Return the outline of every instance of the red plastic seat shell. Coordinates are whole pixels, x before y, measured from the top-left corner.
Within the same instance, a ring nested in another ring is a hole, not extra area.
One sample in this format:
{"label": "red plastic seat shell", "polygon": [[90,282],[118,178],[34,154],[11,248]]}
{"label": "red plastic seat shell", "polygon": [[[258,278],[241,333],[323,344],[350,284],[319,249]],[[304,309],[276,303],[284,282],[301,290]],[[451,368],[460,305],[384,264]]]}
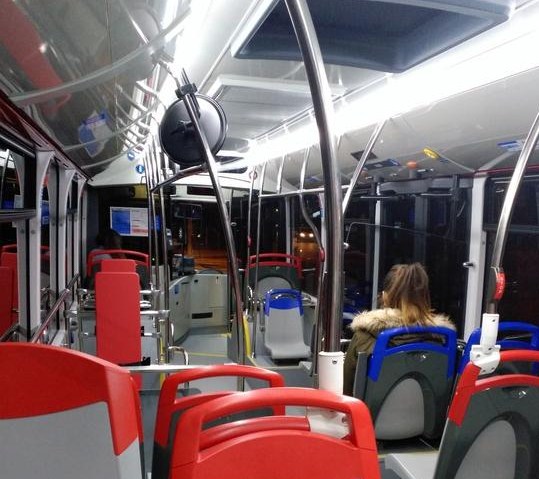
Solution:
{"label": "red plastic seat shell", "polygon": [[136,273],[124,272],[98,272],[95,280],[96,296],[96,348],[97,356],[117,364],[127,364],[141,361],[140,312],[140,295],[139,278]]}
{"label": "red plastic seat shell", "polygon": [[104,401],[108,409],[115,455],[119,455],[129,447],[134,441],[139,439],[139,414],[135,385],[128,372],[115,365],[94,357],[74,351],[46,345],[5,343],[0,345],[0,390],[10,392],[3,394],[0,403],[0,419],[15,419],[56,413]]}
{"label": "red plastic seat shell", "polygon": [[[368,409],[360,400],[344,396],[338,396],[326,391],[300,388],[270,388],[234,394],[213,400],[184,412],[177,425],[176,437],[189,437],[191,441],[181,441],[181,447],[173,447],[170,479],[185,479],[255,477],[263,479],[306,477],[310,479],[325,479],[332,477],[363,479],[380,479],[380,474],[374,432]],[[251,420],[245,434],[223,440],[203,450],[201,446],[202,434],[202,424],[222,416],[262,407],[273,407],[283,405],[302,405],[339,411],[349,414],[352,432],[350,438],[338,439],[313,432],[291,429],[280,429],[282,418],[276,417],[273,429],[270,418],[264,418],[263,425],[257,432],[255,419]]]}

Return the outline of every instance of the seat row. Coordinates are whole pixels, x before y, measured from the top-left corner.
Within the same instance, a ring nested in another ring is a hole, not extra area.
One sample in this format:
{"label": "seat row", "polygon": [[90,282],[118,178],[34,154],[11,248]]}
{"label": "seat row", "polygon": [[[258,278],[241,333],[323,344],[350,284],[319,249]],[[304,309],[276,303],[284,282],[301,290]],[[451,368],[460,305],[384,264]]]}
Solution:
{"label": "seat row", "polygon": [[[284,387],[283,377],[274,372],[248,366],[224,365],[189,369],[168,377],[161,390],[156,422],[152,478],[221,478],[254,477],[265,478],[306,476],[316,479],[338,476],[345,478],[378,478],[379,474],[375,440],[368,410],[360,400],[320,390]],[[83,353],[56,347],[34,344],[5,343],[0,345],[0,388],[3,398],[0,404],[0,476],[15,479],[51,478],[60,479],[138,479],[143,477],[141,413],[137,388],[129,373],[116,365]],[[178,397],[178,386],[204,377],[233,375],[262,380],[272,387],[242,393],[222,392]],[[349,418],[351,434],[343,438],[330,437],[313,431],[305,417],[285,415],[285,406],[300,406],[338,411]]]}
{"label": "seat row", "polygon": [[[360,353],[358,357],[354,387],[354,396],[364,401],[369,408],[375,425],[376,438],[380,440],[396,440],[422,436],[428,439],[439,439],[445,424],[449,405],[456,383],[470,360],[470,353],[473,345],[480,343],[481,329],[475,330],[471,335],[458,361],[456,332],[447,328],[430,326],[388,329],[379,334],[372,355]],[[502,350],[517,349],[539,351],[539,326],[517,322],[504,322],[499,325],[499,344]],[[536,372],[537,365],[506,363],[497,372]]]}
{"label": "seat row", "polygon": [[[313,389],[283,387],[283,379],[277,373],[249,366],[226,365],[194,368],[169,376],[164,382],[159,401],[154,440],[153,479],[221,478],[256,477],[261,479],[306,477],[315,479],[328,477],[377,479],[381,477],[373,425],[368,408],[358,399]],[[117,366],[89,355],[56,347],[32,344],[5,343],[0,345],[0,452],[1,476],[16,479],[51,478],[106,479],[137,479],[143,476],[140,403],[136,387],[129,373]],[[535,375],[518,373],[480,378],[478,367],[470,363],[464,369],[455,390],[439,452],[432,453],[388,455],[384,463],[405,479],[492,478],[539,478],[539,379]],[[224,392],[192,395],[180,385],[210,376],[239,376],[266,381],[270,387],[242,393]],[[327,436],[304,416],[288,416],[286,406],[302,406],[329,410],[347,417],[348,433],[343,437]],[[501,352],[501,363],[539,362],[539,351],[515,350]]]}

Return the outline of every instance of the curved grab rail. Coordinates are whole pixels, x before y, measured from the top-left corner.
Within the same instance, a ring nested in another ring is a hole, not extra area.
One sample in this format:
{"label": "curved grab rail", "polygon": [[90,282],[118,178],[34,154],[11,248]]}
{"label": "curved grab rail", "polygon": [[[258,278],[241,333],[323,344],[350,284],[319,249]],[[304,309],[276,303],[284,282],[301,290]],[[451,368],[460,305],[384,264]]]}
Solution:
{"label": "curved grab rail", "polygon": [[297,271],[298,278],[302,278],[302,262],[300,257],[284,253],[262,253],[258,255],[258,264],[257,261],[257,256],[253,255],[248,258],[248,263],[245,271],[248,271],[257,266],[273,266],[293,268]]}
{"label": "curved grab rail", "polygon": [[303,307],[301,291],[295,289],[283,288],[278,288],[272,289],[266,292],[264,303],[264,315],[269,316],[271,308],[280,309],[290,309],[296,306],[299,307],[300,314],[303,316],[304,312]]}
{"label": "curved grab rail", "polygon": [[[178,387],[182,384],[201,379],[227,376],[231,377],[248,378],[261,380],[266,382],[272,387],[284,387],[284,379],[279,373],[272,371],[252,366],[230,364],[228,365],[213,365],[182,371],[167,377],[162,386],[159,398],[155,432],[155,441],[161,444],[166,444],[169,432],[169,426],[172,415],[174,411],[178,406],[180,402],[184,402],[182,409],[186,409],[195,405],[226,394],[231,394],[228,392],[210,393],[216,396],[211,398],[207,394],[177,399],[176,396]],[[275,411],[276,414],[281,414],[285,411],[280,409]]]}
{"label": "curved grab rail", "polygon": [[[466,366],[456,388],[454,398],[451,404],[447,418],[458,425],[462,423],[469,403],[471,398],[475,393],[494,388],[507,387],[530,386],[539,387],[539,377],[527,374],[510,374],[478,379],[482,369],[470,362]],[[509,350],[500,352],[500,363],[511,362],[535,362],[539,363],[539,351],[523,350]]]}
{"label": "curved grab rail", "polygon": [[172,467],[176,467],[194,462],[197,458],[200,449],[202,425],[217,418],[243,411],[276,406],[303,406],[321,408],[344,413],[350,416],[351,434],[348,440],[357,448],[372,451],[376,451],[373,428],[369,412],[365,404],[357,399],[346,396],[339,396],[327,391],[305,388],[269,388],[234,394],[207,402],[197,407],[186,411],[179,420],[176,430],[176,435],[184,433],[192,439],[173,451]]}
{"label": "curved grab rail", "polygon": [[[374,380],[377,379],[381,369],[384,357],[401,352],[414,351],[419,349],[437,352],[447,355],[448,359],[448,368],[447,373],[448,377],[452,376],[455,370],[457,338],[456,331],[445,327],[435,326],[413,326],[409,327],[392,328],[382,331],[378,336],[373,351],[371,364],[369,370],[369,377]],[[429,341],[431,338],[420,339],[394,346],[389,344],[391,340],[397,336],[407,335],[408,334],[426,334],[444,337],[444,344]]]}
{"label": "curved grab rail", "polygon": [[266,417],[259,417],[246,419],[232,423],[221,424],[201,432],[200,449],[203,450],[230,439],[248,434],[279,429],[306,431],[311,431],[309,420],[304,416],[270,416]]}
{"label": "curved grab rail", "polygon": [[502,267],[502,263],[509,231],[509,227],[516,202],[517,196],[530,158],[539,139],[539,112],[534,120],[521,151],[505,195],[494,242],[492,249],[491,262],[489,270],[487,289],[487,313],[496,313],[498,303],[503,296],[506,282],[505,275]]}
{"label": "curved grab rail", "polygon": [[[17,253],[17,245],[18,244],[14,243],[13,244],[9,244],[1,246],[0,249],[0,254],[5,253]],[[49,260],[49,254],[50,250],[49,246],[41,245],[40,248],[41,255],[41,259]]]}
{"label": "curved grab rail", "polygon": [[[31,337],[30,343],[37,343],[44,332],[50,324],[56,313],[64,302],[73,289],[74,285],[79,281],[80,275],[77,273],[71,280],[67,286],[60,294],[58,298],[53,305],[47,314],[47,315],[35,333]],[[69,320],[66,316],[66,334],[70,335],[69,334]],[[70,346],[69,337],[68,338],[68,347]]]}
{"label": "curved grab rail", "polygon": [[95,264],[98,264],[106,258],[94,259],[98,256],[105,255],[123,255],[128,257],[128,259],[132,259],[138,264],[142,264],[149,268],[150,267],[149,256],[148,254],[137,251],[120,249],[97,249],[99,250],[94,250],[89,253],[87,258],[86,275],[88,277],[90,277],[92,273],[92,269]]}

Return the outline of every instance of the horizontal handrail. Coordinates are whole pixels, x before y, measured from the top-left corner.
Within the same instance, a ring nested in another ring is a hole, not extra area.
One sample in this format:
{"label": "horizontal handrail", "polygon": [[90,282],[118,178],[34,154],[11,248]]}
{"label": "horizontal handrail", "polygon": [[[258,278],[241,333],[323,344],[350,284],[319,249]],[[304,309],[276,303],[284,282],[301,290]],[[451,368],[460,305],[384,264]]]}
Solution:
{"label": "horizontal handrail", "polygon": [[33,335],[30,341],[32,343],[37,343],[40,338],[44,332],[50,324],[55,314],[56,314],[60,307],[71,292],[75,283],[79,280],[80,276],[78,272],[70,281],[65,289],[61,291],[58,298],[53,305],[42,323],[35,333]]}
{"label": "horizontal handrail", "polygon": [[17,323],[13,323],[0,337],[0,343],[3,342],[7,341],[12,335],[20,331],[20,325]]}

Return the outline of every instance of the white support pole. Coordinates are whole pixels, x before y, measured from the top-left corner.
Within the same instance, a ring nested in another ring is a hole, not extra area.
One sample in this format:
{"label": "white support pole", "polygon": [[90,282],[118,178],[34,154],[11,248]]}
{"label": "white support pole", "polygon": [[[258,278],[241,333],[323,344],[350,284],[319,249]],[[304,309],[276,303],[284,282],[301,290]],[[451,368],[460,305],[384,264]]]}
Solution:
{"label": "white support pole", "polygon": [[[329,391],[341,395],[343,391],[343,383],[344,353],[340,351],[332,352],[320,351],[318,357],[319,385],[319,389]],[[342,413],[316,408],[308,408],[307,413],[307,417],[311,430],[317,432],[339,438],[343,437],[350,433],[350,429],[346,420],[346,415]]]}
{"label": "white support pole", "polygon": [[[86,237],[85,233],[86,227],[85,214],[83,222],[83,194],[86,183],[86,179],[79,176],[77,179],[77,193],[78,197],[77,202],[77,211],[74,217],[74,228],[73,251],[74,264],[73,271],[73,275],[81,272],[81,259],[82,257],[83,269],[84,270],[85,261],[84,261],[86,250]],[[83,246],[84,248],[84,255],[83,252]]]}
{"label": "white support pole", "polygon": [[468,274],[465,315],[464,324],[464,339],[468,339],[473,330],[481,326],[481,315],[483,299],[483,290],[485,270],[486,242],[486,233],[483,229],[483,215],[486,177],[473,178],[472,197],[472,206],[471,211],[469,251],[468,261],[462,266],[468,268]]}
{"label": "white support pole", "polygon": [[[67,202],[72,180],[75,174],[75,170],[67,170],[57,165],[57,174],[50,174],[48,184],[50,212],[50,243],[51,259],[57,267],[51,264],[51,289],[57,296],[66,286],[66,240]],[[57,253],[58,257],[54,258]]]}
{"label": "white support pole", "polygon": [[[382,207],[382,201],[378,200],[375,206],[375,222],[373,255],[372,268],[373,273],[372,288],[372,296],[371,301],[372,309],[378,308],[378,288],[380,272],[380,260],[381,238]],[[378,185],[376,191],[378,195],[381,193]]]}
{"label": "white support pole", "polygon": [[470,353],[470,361],[477,366],[481,368],[480,374],[492,374],[498,366],[500,361],[500,345],[496,345],[499,321],[499,314],[495,313],[484,313],[482,319],[480,344],[472,346]]}
{"label": "white support pole", "polygon": [[[22,274],[19,274],[19,290],[28,288],[27,293],[29,301],[29,325],[32,332],[41,322],[41,297],[40,292],[41,286],[40,282],[41,270],[41,202],[44,182],[49,165],[54,154],[54,151],[36,151],[36,204],[35,208],[36,212],[35,216],[29,220],[29,249],[28,253],[29,257],[29,268],[26,272],[27,278],[21,278]],[[18,259],[19,265],[26,264],[24,252],[18,250]],[[19,266],[19,273],[23,272],[25,268]],[[26,282],[21,284],[21,279]]]}
{"label": "white support pole", "polygon": [[290,201],[289,197],[284,197],[285,211],[285,230],[286,254],[293,254],[292,235],[292,228],[291,223],[292,219]]}

